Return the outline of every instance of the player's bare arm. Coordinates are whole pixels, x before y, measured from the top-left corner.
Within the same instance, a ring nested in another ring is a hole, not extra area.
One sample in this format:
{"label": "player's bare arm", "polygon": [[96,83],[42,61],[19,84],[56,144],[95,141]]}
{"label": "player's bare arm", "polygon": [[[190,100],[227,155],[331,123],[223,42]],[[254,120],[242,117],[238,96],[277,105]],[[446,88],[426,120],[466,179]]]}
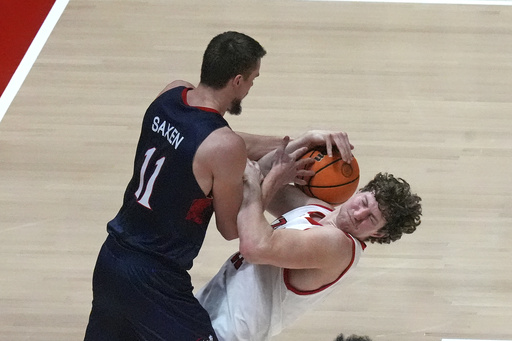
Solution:
{"label": "player's bare arm", "polygon": [[279,147],[280,143],[281,145],[282,138],[277,136],[267,136],[263,135],[251,134],[243,132],[235,132],[242,137],[245,142],[247,151],[247,157],[251,160],[258,160],[265,155]]}
{"label": "player's bare arm", "polygon": [[345,249],[351,250],[350,239],[340,230],[331,226],[319,229],[312,229],[303,231],[291,229],[274,230],[267,221],[263,213],[262,195],[260,183],[260,175],[256,167],[251,167],[249,163],[245,175],[243,204],[238,215],[238,229],[240,241],[240,252],[249,262],[257,264],[268,264],[280,267],[295,269],[322,269],[332,267],[333,263],[338,265]]}
{"label": "player's bare arm", "polygon": [[212,196],[217,228],[224,238],[228,240],[234,239],[238,237],[236,220],[238,211],[242,202],[243,192],[243,175],[245,167],[246,159],[245,145],[242,139],[228,128],[226,127],[214,131],[201,145],[198,150],[194,159],[194,173],[199,184],[206,194],[211,192]]}
{"label": "player's bare arm", "polygon": [[329,273],[332,279],[343,271],[350,263],[353,245],[352,240],[337,228],[329,226],[305,230],[285,229],[274,230],[261,214],[257,214],[254,207],[242,207],[239,217],[240,252],[247,261],[256,264],[268,264],[279,267],[291,269],[315,269]]}
{"label": "player's bare arm", "polygon": [[290,142],[288,148],[293,150],[304,146],[310,149],[319,146],[325,146],[328,155],[332,157],[332,151],[335,146],[339,150],[343,160],[349,164],[353,157],[351,151],[353,149],[353,145],[349,141],[347,132],[335,131],[313,130],[305,133]]}
{"label": "player's bare arm", "polygon": [[[323,286],[334,282],[351,264],[353,257],[354,244],[353,240],[344,234],[340,234],[338,229],[331,227],[323,227],[295,232],[302,232],[306,234],[321,232],[322,235],[314,237],[310,235],[301,236],[301,240],[318,238],[321,241],[317,247],[308,246],[321,252],[319,253],[312,252],[309,254],[302,249],[293,250],[286,257],[300,261],[302,257],[314,257],[321,263],[309,264],[306,262],[297,262],[295,267],[291,266],[285,267],[289,269],[288,276],[289,283],[295,288],[304,291],[315,290]],[[288,238],[288,234],[284,234],[280,237]],[[329,235],[330,238],[327,242],[325,234]],[[291,229],[277,230],[283,232]]]}

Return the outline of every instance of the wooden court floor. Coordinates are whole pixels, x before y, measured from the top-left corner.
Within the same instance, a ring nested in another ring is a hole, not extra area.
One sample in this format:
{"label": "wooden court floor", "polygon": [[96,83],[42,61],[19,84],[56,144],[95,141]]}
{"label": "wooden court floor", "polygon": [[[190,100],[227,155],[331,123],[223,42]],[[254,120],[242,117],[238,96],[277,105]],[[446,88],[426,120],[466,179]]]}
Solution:
{"label": "wooden court floor", "polygon": [[[106,235],[105,225],[117,212],[129,177],[142,116],[147,106],[167,83],[177,78],[197,83],[203,50],[214,35],[227,30],[237,30],[254,36],[268,51],[262,62],[261,73],[245,102],[241,117],[227,117],[233,128],[251,133],[294,136],[313,127],[348,131],[361,169],[361,184],[384,170],[406,179],[423,199],[424,220],[418,231],[389,246],[369,245],[354,274],[341,289],[274,340],[283,341],[332,341],[338,333],[368,335],[375,341],[439,341],[443,339],[512,340],[512,175],[512,7],[334,2],[279,1],[71,0],[0,126],[0,341],[81,341],[90,309],[92,271],[99,248]],[[237,249],[237,241],[223,241],[212,222],[203,248],[191,272],[196,289],[202,286],[218,269],[228,255]]]}

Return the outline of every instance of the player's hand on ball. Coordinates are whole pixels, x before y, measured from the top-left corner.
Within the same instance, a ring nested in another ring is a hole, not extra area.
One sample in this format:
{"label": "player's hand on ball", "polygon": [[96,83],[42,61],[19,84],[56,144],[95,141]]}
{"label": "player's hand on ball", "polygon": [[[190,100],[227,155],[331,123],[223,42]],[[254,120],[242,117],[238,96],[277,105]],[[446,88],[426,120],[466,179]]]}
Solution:
{"label": "player's hand on ball", "polygon": [[281,144],[277,149],[272,160],[272,167],[270,172],[275,179],[275,183],[278,185],[285,185],[293,182],[299,184],[305,184],[304,177],[312,176],[314,173],[306,168],[315,161],[312,159],[301,159],[301,156],[307,151],[307,147],[300,148],[288,154],[286,148],[290,140],[290,139],[287,135],[283,140]]}
{"label": "player's hand on ball", "polygon": [[309,170],[316,172],[313,176],[303,179],[308,183],[297,186],[308,196],[322,200],[333,205],[337,205],[342,203],[349,199],[355,192],[357,188],[359,180],[359,167],[355,156],[350,164],[343,161],[338,151],[333,151],[333,157],[325,156],[325,151],[321,151],[316,148],[307,152],[302,158],[313,159],[314,163],[308,166]]}
{"label": "player's hand on ball", "polygon": [[351,151],[355,147],[350,143],[347,132],[339,132],[323,130],[313,130],[305,133],[301,138],[305,139],[305,143],[308,150],[320,146],[325,146],[326,150],[328,156],[333,157],[333,147],[336,147],[340,153],[342,160],[348,163],[352,161],[353,156]]}

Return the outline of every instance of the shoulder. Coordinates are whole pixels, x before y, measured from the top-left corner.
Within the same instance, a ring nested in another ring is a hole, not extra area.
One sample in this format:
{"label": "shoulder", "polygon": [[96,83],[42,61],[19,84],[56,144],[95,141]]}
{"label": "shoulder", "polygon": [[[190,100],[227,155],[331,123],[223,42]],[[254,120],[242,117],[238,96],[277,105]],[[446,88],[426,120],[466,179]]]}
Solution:
{"label": "shoulder", "polygon": [[186,81],[180,80],[175,80],[167,85],[159,94],[158,96],[159,96],[165,92],[174,88],[182,86],[189,88],[196,88],[192,84]]}
{"label": "shoulder", "polygon": [[318,255],[322,260],[318,265],[315,272],[319,279],[323,284],[330,283],[334,281],[351,268],[357,258],[354,241],[342,231],[332,226],[323,226],[325,227],[313,228],[308,231],[316,230],[315,232],[318,234],[322,241],[320,250],[318,250]]}
{"label": "shoulder", "polygon": [[[233,132],[228,126],[217,129],[211,133],[205,141],[205,146],[213,152],[232,153],[246,157],[246,153],[245,142],[240,136]],[[222,155],[228,157],[230,155]]]}
{"label": "shoulder", "polygon": [[340,268],[344,269],[350,265],[354,257],[355,243],[353,239],[344,232],[337,228],[330,226],[325,226],[317,229],[322,231],[324,234],[325,247],[329,250],[329,261],[325,263],[328,268]]}
{"label": "shoulder", "polygon": [[208,160],[214,170],[215,169],[219,168],[223,170],[227,168],[233,167],[233,170],[240,169],[243,173],[247,157],[247,153],[243,139],[232,131],[229,127],[222,127],[212,132],[203,142],[198,149],[198,154]]}

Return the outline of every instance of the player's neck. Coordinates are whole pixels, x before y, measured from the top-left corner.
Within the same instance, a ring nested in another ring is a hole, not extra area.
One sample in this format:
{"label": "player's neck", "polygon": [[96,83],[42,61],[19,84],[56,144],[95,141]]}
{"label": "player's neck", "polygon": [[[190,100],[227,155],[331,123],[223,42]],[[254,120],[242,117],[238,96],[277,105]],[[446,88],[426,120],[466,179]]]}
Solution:
{"label": "player's neck", "polygon": [[331,226],[339,229],[339,228],[336,224],[336,215],[332,213],[336,211],[332,211],[324,217],[318,220],[319,223],[324,226]]}
{"label": "player's neck", "polygon": [[200,107],[204,107],[214,109],[222,115],[224,115],[228,107],[229,103],[226,104],[225,96],[222,89],[218,90],[213,89],[209,87],[199,84],[197,88],[188,91],[187,96],[187,101],[190,106]]}

